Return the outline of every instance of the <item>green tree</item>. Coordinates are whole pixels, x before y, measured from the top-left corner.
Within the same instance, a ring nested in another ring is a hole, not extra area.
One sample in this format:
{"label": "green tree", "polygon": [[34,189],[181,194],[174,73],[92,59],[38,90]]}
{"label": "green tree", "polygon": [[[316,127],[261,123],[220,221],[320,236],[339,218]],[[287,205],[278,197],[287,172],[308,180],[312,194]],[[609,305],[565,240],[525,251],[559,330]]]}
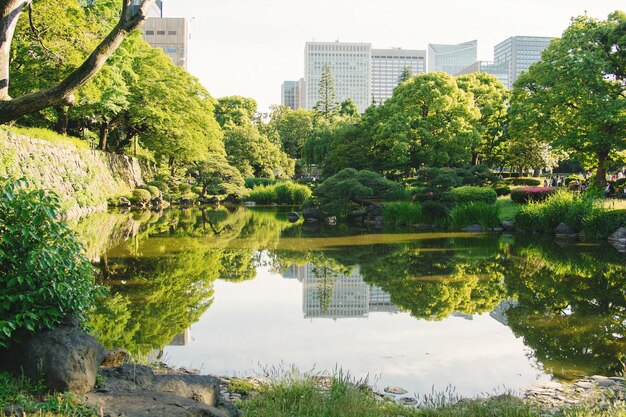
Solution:
{"label": "green tree", "polygon": [[334,84],[334,80],[331,68],[329,64],[325,64],[322,69],[318,90],[318,100],[313,109],[318,112],[324,117],[328,119],[331,118],[338,113],[339,109]]}
{"label": "green tree", "polygon": [[274,135],[277,137],[277,141],[282,145],[283,149],[291,158],[298,159],[302,158],[302,150],[305,143],[312,134],[314,127],[314,114],[312,111],[301,109],[294,110],[284,106],[274,107],[270,115],[270,120],[267,127],[269,131],[269,136]]}
{"label": "green tree", "polygon": [[202,189],[201,194],[234,196],[239,198],[245,196],[247,192],[245,186],[244,180],[240,172],[235,167],[231,166],[223,156],[214,156],[206,160],[193,162],[188,169],[188,174],[195,179],[197,183]]}
{"label": "green tree", "polygon": [[398,84],[401,84],[413,78],[414,74],[410,66],[405,66],[398,80]]}
{"label": "green tree", "polygon": [[419,74],[395,89],[393,96],[379,107],[370,107],[366,113],[363,120],[367,135],[372,138],[373,165],[377,171],[387,173],[398,173],[406,175],[423,166],[457,166],[468,165],[471,161],[472,150],[480,143],[480,135],[475,126],[481,112],[474,104],[471,96],[458,87],[454,78],[444,73]]}
{"label": "green tree", "polygon": [[218,99],[215,108],[215,113],[216,119],[222,128],[226,127],[228,124],[243,127],[251,124],[255,118],[257,111],[257,103],[255,99],[238,96],[231,96]]}
{"label": "green tree", "polygon": [[480,117],[476,123],[476,127],[481,137],[481,141],[472,151],[472,166],[484,162],[492,165],[499,160],[497,153],[501,148],[506,139],[507,110],[509,98],[509,92],[495,76],[485,73],[475,73],[457,77],[457,85],[463,90],[473,96],[474,102],[480,111]]}
{"label": "green tree", "polygon": [[626,13],[617,11],[613,13],[604,21],[599,21],[586,16],[575,17],[560,39],[555,39],[543,53],[541,61],[533,65],[528,72],[522,75],[516,83],[512,101],[511,136],[531,137],[571,153],[596,169],[595,183],[603,186],[606,181],[606,170],[611,162],[619,157],[619,152],[626,150],[626,61],[624,57],[626,29]]}
{"label": "green tree", "polygon": [[358,107],[357,106],[352,99],[349,98],[345,100],[340,104],[339,115],[343,116],[347,118],[357,118],[359,115]]}

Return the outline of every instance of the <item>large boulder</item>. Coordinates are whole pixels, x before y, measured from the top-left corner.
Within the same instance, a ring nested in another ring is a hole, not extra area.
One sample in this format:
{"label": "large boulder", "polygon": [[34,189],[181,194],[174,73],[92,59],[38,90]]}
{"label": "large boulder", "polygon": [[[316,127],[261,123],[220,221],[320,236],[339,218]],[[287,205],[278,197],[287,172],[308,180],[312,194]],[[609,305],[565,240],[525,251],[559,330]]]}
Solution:
{"label": "large boulder", "polygon": [[578,233],[575,229],[568,225],[564,223],[560,223],[554,230],[556,237],[565,238],[571,238],[576,237]]}
{"label": "large boulder", "polygon": [[304,217],[305,221],[309,222],[324,221],[324,216],[321,211],[317,208],[305,208],[302,212],[302,216]]}
{"label": "large boulder", "polygon": [[473,225],[469,225],[463,228],[462,229],[463,232],[476,233],[481,233],[485,231],[485,229],[479,224],[471,224]]}
{"label": "large boulder", "polygon": [[77,320],[73,320],[54,329],[30,336],[24,340],[19,347],[19,364],[25,375],[30,378],[36,380],[43,378],[49,389],[60,392],[69,391],[79,393],[85,393],[90,391],[94,388],[99,367],[105,357],[106,351],[103,346],[99,344],[97,340],[80,329]]}
{"label": "large boulder", "polygon": [[510,221],[505,221],[507,220],[503,221],[502,220],[501,227],[505,232],[514,232],[515,230],[515,225]]}
{"label": "large boulder", "polygon": [[286,217],[290,222],[294,223],[300,220],[301,217],[300,216],[297,212],[289,212]]}
{"label": "large boulder", "polygon": [[626,245],[626,228],[622,227],[616,231],[608,237],[609,242],[616,244],[619,244]]}
{"label": "large boulder", "polygon": [[123,197],[120,197],[118,201],[118,205],[121,207],[126,207],[128,208],[132,206],[132,203],[127,198],[122,196]]}

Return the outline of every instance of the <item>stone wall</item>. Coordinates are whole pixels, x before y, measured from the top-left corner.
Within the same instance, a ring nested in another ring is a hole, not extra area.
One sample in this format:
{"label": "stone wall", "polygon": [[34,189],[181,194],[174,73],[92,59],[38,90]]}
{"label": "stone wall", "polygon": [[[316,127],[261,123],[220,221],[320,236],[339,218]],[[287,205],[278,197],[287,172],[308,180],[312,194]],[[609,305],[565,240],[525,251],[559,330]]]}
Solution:
{"label": "stone wall", "polygon": [[31,187],[54,191],[60,198],[65,218],[76,218],[107,209],[107,198],[128,194],[139,185],[143,185],[142,168],[138,160],[130,157],[83,148],[70,144],[59,143],[23,136],[0,129],[0,177],[26,178]]}

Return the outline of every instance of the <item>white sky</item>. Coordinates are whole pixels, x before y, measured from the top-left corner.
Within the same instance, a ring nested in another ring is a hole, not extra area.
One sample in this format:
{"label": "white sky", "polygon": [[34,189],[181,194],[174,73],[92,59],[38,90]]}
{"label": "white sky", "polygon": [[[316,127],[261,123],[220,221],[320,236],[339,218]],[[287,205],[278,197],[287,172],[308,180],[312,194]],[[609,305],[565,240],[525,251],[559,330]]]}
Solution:
{"label": "white sky", "polygon": [[304,69],[304,44],[308,41],[324,41],[367,42],[375,48],[401,47],[405,49],[426,49],[428,43],[456,43],[478,39],[478,60],[493,60],[493,46],[510,36],[523,35],[546,36],[559,36],[568,25],[571,17],[587,12],[590,16],[603,19],[612,11],[626,8],[625,0],[342,0],[164,0],[164,17],[196,18],[190,23],[189,69],[216,98],[231,95],[239,95],[255,98],[259,104],[259,110],[264,111],[272,104],[280,104],[280,88],[283,81],[301,79]]}

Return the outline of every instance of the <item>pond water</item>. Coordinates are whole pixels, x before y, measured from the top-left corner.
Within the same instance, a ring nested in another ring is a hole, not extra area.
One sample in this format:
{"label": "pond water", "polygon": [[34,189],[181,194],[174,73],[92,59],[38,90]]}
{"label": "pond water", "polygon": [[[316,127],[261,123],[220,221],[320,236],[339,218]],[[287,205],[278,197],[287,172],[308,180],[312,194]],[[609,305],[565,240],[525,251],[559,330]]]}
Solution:
{"label": "pond water", "polygon": [[295,366],[301,371],[326,372],[341,369],[356,378],[369,377],[369,382],[381,389],[388,385],[399,385],[418,395],[453,387],[457,393],[466,396],[524,388],[538,380],[567,379],[596,374],[611,375],[623,371],[626,348],[626,256],[608,245],[563,243],[494,234],[441,233],[320,226],[287,222],[284,209],[192,209],[161,212],[96,214],[75,226],[99,272],[99,281],[112,289],[90,318],[93,332],[107,348],[124,347],[136,355],[157,358],[172,366],[200,369],[203,373],[242,376],[270,373]]}

